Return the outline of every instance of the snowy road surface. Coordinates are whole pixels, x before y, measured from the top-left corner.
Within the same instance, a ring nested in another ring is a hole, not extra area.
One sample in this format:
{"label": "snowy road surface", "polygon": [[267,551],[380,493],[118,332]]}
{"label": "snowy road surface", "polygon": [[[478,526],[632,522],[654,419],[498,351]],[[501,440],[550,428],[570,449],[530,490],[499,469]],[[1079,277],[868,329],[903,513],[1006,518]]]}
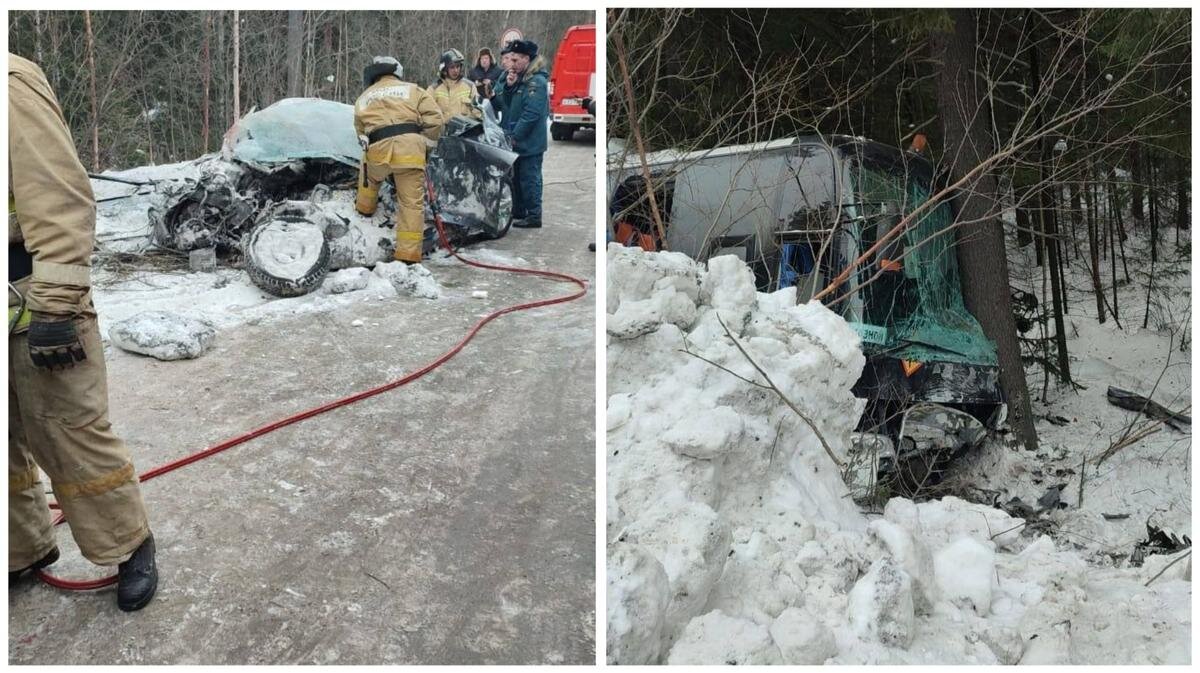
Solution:
{"label": "snowy road surface", "polygon": [[[574,302],[503,317],[491,324],[450,364],[409,386],[298,424],[144,485],[162,573],[157,597],[144,611],[130,615],[117,611],[112,588],[95,593],[66,593],[27,579],[9,592],[9,658],[19,664],[511,663],[591,663],[594,659],[594,294]],[[474,269],[444,259],[428,265],[444,291],[440,299],[338,295],[300,309],[295,299],[221,323],[214,348],[198,359],[166,363],[108,348],[111,413],[116,430],[129,444],[140,472],[273,420],[393,379],[428,362],[454,343],[483,313],[509,304],[568,293],[572,286]],[[545,229],[515,230],[480,256],[513,259],[594,279],[594,254],[585,249],[595,230],[592,135],[581,135],[578,143],[552,143],[546,163]],[[60,528],[65,558],[55,568],[74,578],[94,572]],[[205,280],[213,291],[243,292],[244,272]],[[99,293],[98,304],[120,313],[121,295]],[[196,301],[187,291],[174,299],[181,309]],[[171,283],[173,277],[148,275],[148,284]]]}

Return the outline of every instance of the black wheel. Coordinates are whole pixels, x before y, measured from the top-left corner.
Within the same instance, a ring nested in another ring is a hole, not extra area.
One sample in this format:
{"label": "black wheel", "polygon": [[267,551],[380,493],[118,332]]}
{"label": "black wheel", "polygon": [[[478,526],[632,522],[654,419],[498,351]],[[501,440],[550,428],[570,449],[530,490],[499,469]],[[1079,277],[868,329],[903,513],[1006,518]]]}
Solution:
{"label": "black wheel", "polygon": [[253,283],[270,294],[280,297],[295,297],[311,292],[321,285],[330,268],[330,251],[320,227],[308,221],[274,220],[257,226],[247,237],[244,243],[245,267]]}
{"label": "black wheel", "polygon": [[512,196],[511,187],[506,181],[502,186],[500,202],[501,203],[500,212],[504,218],[505,223],[495,235],[485,234],[485,238],[489,240],[498,240],[504,238],[510,230],[513,222],[512,211]]}
{"label": "black wheel", "polygon": [[568,141],[572,140],[575,130],[575,126],[571,124],[552,122],[550,130],[552,138],[557,141]]}

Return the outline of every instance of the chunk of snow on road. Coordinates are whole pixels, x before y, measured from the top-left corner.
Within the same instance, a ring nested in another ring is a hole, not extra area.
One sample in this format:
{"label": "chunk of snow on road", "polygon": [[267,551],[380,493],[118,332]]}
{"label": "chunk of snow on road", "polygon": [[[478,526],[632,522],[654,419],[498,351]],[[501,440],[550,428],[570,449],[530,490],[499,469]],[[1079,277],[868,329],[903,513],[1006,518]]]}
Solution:
{"label": "chunk of snow on road", "polygon": [[207,322],[164,311],[153,311],[138,314],[114,324],[107,330],[110,341],[124,350],[150,356],[160,360],[195,359],[212,347],[216,334],[215,328]]}
{"label": "chunk of snow on road", "polygon": [[326,280],[325,284],[331,294],[340,294],[366,288],[371,275],[367,269],[355,267],[340,270],[330,275]]}
{"label": "chunk of snow on road", "polygon": [[420,264],[409,265],[399,261],[394,261],[376,265],[373,272],[377,276],[390,282],[398,293],[426,299],[438,299],[441,295],[441,288],[427,268]]}

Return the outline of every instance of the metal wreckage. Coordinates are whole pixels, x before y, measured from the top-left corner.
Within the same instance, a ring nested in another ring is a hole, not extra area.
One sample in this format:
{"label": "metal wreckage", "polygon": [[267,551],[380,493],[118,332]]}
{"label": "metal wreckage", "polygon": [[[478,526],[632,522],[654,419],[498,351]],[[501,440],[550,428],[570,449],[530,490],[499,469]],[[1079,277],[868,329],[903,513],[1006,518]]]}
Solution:
{"label": "metal wreckage", "polygon": [[[842,136],[800,137],[686,153],[665,151],[646,156],[663,233],[654,220],[640,158],[615,154],[609,164],[608,185],[613,226],[618,242],[654,249],[664,247],[702,261],[718,255],[735,254],[751,265],[760,292],[796,287],[799,302],[808,301],[939,189],[933,165],[922,156],[861,138]],[[907,494],[937,482],[948,461],[979,446],[990,430],[1003,425],[1006,414],[995,347],[963,303],[951,224],[955,217],[953,202],[943,201],[922,215],[860,265],[824,301],[860,334],[867,363],[853,393],[867,402],[852,442],[848,480],[857,494],[871,493],[880,482]]]}
{"label": "metal wreckage", "polygon": [[[197,179],[161,181],[153,185],[159,198],[149,211],[152,243],[177,252],[209,251],[241,253],[249,277],[262,289],[276,296],[298,296],[317,289],[331,269],[369,265],[393,259],[395,198],[390,185],[381,191],[381,206],[368,227],[357,226],[330,200],[334,189],[355,186],[362,152],[353,125],[353,106],[310,98],[284,100],[244,116],[226,132],[220,155],[203,159]],[[451,117],[428,159],[427,168],[449,236],[457,242],[506,236],[511,224],[511,168],[517,156],[507,142],[488,103],[482,122],[466,117]],[[426,224],[424,252],[437,246],[432,224]],[[426,223],[433,222],[426,203]]]}

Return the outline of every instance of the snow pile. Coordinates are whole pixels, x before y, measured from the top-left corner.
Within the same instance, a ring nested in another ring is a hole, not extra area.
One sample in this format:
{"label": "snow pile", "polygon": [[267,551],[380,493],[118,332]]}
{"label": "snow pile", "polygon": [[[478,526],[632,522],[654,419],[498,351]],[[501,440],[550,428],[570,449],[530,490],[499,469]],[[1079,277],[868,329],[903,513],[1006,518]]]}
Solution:
{"label": "snow pile", "polygon": [[152,311],[138,314],[114,324],[107,330],[110,341],[124,350],[150,356],[164,361],[197,358],[211,347],[215,339],[216,331],[213,325],[208,322],[164,311]]}
{"label": "snow pile", "polygon": [[325,284],[331,294],[341,294],[366,288],[371,275],[370,271],[364,268],[348,268],[336,272],[327,277]]}
{"label": "snow pile", "polygon": [[394,261],[376,265],[373,272],[377,276],[388,281],[395,289],[397,293],[427,299],[438,299],[441,295],[441,287],[428,269],[419,263],[410,265],[399,261]]}
{"label": "snow pile", "polygon": [[[848,663],[1187,662],[1190,658],[1190,582],[1166,574],[1146,589],[1142,571],[1090,567],[1076,552],[1059,550],[1052,539],[1022,537],[1022,521],[995,509],[954,498],[922,503],[892,498],[881,517],[860,513],[828,452],[844,458],[860,407],[849,391],[864,366],[858,338],[843,320],[818,303],[795,305],[795,292],[756,293],[752,272],[736,257],[716,257],[703,266],[675,253],[651,253],[611,245],[608,251],[608,386],[607,415],[608,659],[610,663]],[[758,365],[791,406],[770,388]]]}

